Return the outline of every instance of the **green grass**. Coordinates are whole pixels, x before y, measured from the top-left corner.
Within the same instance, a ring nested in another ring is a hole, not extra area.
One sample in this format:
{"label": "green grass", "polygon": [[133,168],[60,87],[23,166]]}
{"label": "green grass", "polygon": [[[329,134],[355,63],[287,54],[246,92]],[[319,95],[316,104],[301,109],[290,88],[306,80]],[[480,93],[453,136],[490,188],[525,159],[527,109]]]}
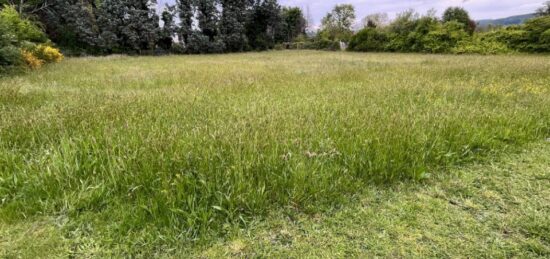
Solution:
{"label": "green grass", "polygon": [[287,211],[280,212],[249,228],[235,233],[226,241],[191,251],[198,257],[221,258],[225,257],[304,258],[371,258],[378,257],[401,258],[549,258],[550,251],[550,143],[533,147],[519,155],[505,156],[491,164],[479,164],[452,171],[451,177],[433,179],[421,184],[400,183],[390,188],[373,186],[365,190],[355,202],[344,208],[313,215],[298,214]]}
{"label": "green grass", "polygon": [[[280,210],[290,210],[301,215],[314,215],[342,207],[365,191],[374,188],[382,190],[411,185],[416,181],[445,176],[449,168],[516,151],[527,144],[550,137],[550,87],[550,56],[435,56],[422,55],[335,53],[299,51],[200,56],[74,58],[30,74],[0,80],[0,223],[10,242],[12,237],[27,238],[26,229],[35,229],[38,251],[50,246],[52,254],[106,252],[145,255],[162,251],[170,253],[170,248],[182,243],[192,247],[211,242],[213,238],[229,236]],[[20,248],[32,255],[32,246]]]}

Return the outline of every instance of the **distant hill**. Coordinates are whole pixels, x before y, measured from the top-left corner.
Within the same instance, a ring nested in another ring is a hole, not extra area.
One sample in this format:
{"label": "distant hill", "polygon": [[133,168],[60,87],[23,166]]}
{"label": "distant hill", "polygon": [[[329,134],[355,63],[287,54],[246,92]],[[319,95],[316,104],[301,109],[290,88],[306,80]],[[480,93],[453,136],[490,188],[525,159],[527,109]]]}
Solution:
{"label": "distant hill", "polygon": [[478,25],[484,27],[482,26],[495,25],[500,25],[504,26],[521,24],[525,22],[527,20],[536,16],[535,14],[524,14],[526,15],[521,15],[513,16],[505,18],[497,19],[489,19],[481,20],[477,21]]}

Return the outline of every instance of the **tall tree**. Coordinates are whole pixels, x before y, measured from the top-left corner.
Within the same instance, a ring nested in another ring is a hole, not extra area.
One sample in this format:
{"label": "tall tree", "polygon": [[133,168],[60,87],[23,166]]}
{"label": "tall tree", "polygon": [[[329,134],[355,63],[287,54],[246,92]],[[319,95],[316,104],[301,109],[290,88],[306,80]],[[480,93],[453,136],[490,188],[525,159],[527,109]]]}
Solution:
{"label": "tall tree", "polygon": [[[201,33],[204,37],[198,35],[198,32],[194,32],[194,42],[200,41],[199,44],[201,46],[200,51],[202,53],[219,53],[225,51],[225,45],[220,34],[219,25],[219,8],[220,8],[218,0],[196,0],[197,16],[198,25]],[[208,42],[204,42],[205,39]],[[206,46],[206,49],[203,47]]]}
{"label": "tall tree", "polygon": [[117,0],[103,0],[99,8],[97,23],[100,30],[99,41],[102,51],[107,53],[122,52],[124,48],[122,32],[125,27],[125,19],[128,9],[125,1]]}
{"label": "tall tree", "polygon": [[296,37],[302,34],[305,34],[306,30],[307,23],[305,18],[301,9],[297,7],[283,7],[282,12],[283,28],[282,32],[284,35],[284,41],[289,42],[293,41]]}
{"label": "tall tree", "polygon": [[213,41],[215,36],[217,36],[219,32],[218,27],[218,10],[216,5],[218,1],[214,0],[197,0],[197,18],[199,27],[202,33],[209,38],[210,41]]}
{"label": "tall tree", "polygon": [[96,22],[97,14],[96,4],[94,0],[44,0],[40,1],[32,1],[37,5],[29,9],[23,9],[32,12],[27,14],[39,20],[52,41],[66,49],[90,52],[95,52],[98,48],[98,41],[99,29]]}
{"label": "tall tree", "polygon": [[176,10],[175,5],[166,5],[161,15],[161,18],[163,25],[160,33],[159,46],[165,50],[170,50],[173,44],[173,39],[176,33],[177,27],[175,22]]}
{"label": "tall tree", "polygon": [[354,24],[356,16],[355,13],[355,9],[353,5],[347,4],[343,4],[341,5],[336,5],[332,11],[325,16],[322,20],[322,28],[321,35],[331,40],[348,41],[353,34],[352,25]]}
{"label": "tall tree", "polygon": [[443,22],[447,22],[454,21],[458,22],[464,25],[465,29],[471,34],[474,32],[477,26],[475,22],[471,19],[469,14],[464,8],[458,7],[450,7],[445,10],[445,11],[443,15]]}
{"label": "tall tree", "polygon": [[153,50],[156,46],[159,36],[160,31],[159,26],[159,18],[156,11],[157,0],[127,0],[127,5],[128,11],[125,17],[125,25],[122,31],[123,38],[125,39],[124,45],[137,52],[140,53],[145,50]]}
{"label": "tall tree", "polygon": [[221,0],[222,14],[220,24],[220,29],[227,51],[236,52],[245,50],[248,46],[248,39],[246,35],[246,20],[249,7],[249,0]]}
{"label": "tall tree", "polygon": [[271,48],[275,45],[277,32],[281,27],[281,8],[277,1],[278,0],[256,0],[252,6],[249,19],[247,25],[247,36],[249,40],[251,48],[258,50],[263,50]]}
{"label": "tall tree", "polygon": [[178,37],[179,35],[179,40],[186,48],[189,42],[189,38],[192,32],[193,28],[194,8],[193,4],[194,0],[176,0],[176,6],[180,22]]}

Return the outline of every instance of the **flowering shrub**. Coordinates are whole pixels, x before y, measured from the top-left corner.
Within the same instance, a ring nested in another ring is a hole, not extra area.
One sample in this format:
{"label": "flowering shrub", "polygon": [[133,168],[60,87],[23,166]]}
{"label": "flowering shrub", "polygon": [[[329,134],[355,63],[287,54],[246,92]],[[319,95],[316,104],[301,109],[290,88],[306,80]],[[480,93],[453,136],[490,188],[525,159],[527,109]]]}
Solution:
{"label": "flowering shrub", "polygon": [[47,63],[56,63],[61,62],[64,58],[63,54],[59,51],[59,49],[46,45],[43,44],[37,45],[33,51],[34,56],[35,56],[40,59]]}
{"label": "flowering shrub", "polygon": [[44,60],[40,59],[30,52],[25,50],[22,50],[21,54],[27,66],[32,69],[37,69],[41,67],[45,62]]}
{"label": "flowering shrub", "polygon": [[19,71],[26,67],[33,69],[37,69],[46,63],[60,62],[64,58],[58,49],[51,47],[45,33],[35,24],[31,21],[22,17],[13,6],[0,6],[0,74],[4,74],[15,71]]}

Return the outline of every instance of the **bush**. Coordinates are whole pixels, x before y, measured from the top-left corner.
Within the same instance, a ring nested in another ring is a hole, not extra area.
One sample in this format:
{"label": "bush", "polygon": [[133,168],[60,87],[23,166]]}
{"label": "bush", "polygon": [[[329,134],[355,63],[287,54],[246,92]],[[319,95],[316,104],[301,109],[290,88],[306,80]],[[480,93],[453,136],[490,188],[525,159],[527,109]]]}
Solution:
{"label": "bush", "polygon": [[304,44],[303,47],[305,49],[327,50],[333,51],[340,50],[340,43],[337,41],[333,41],[325,39],[315,39],[314,41]]}
{"label": "bush", "polygon": [[528,47],[529,37],[529,33],[522,28],[518,26],[514,26],[486,33],[481,35],[483,41],[495,42],[499,42],[507,46],[508,48],[521,51],[526,51]]}
{"label": "bush", "polygon": [[415,35],[411,35],[415,30],[417,26],[417,22],[419,18],[418,14],[411,10],[398,14],[396,19],[388,26],[388,41],[386,49],[390,51],[406,52],[410,51],[411,47],[410,39]]}
{"label": "bush", "polygon": [[550,41],[548,40],[548,36],[550,28],[550,16],[544,16],[542,17],[535,18],[526,22],[524,26],[525,31],[527,31],[528,35],[528,43],[525,51],[534,52],[550,52]]}
{"label": "bush", "polygon": [[0,73],[4,73],[14,68],[23,64],[23,60],[20,49],[13,44],[17,42],[17,40],[14,33],[10,29],[7,24],[0,18]]}
{"label": "bush", "polygon": [[286,49],[286,46],[283,44],[275,44],[274,49],[275,50],[282,50]]}
{"label": "bush", "polygon": [[353,36],[350,41],[348,50],[353,51],[385,51],[388,37],[385,33],[375,28],[365,28]]}
{"label": "bush", "polygon": [[550,44],[550,29],[547,30],[543,33],[542,34],[540,38],[540,42],[544,44]]}
{"label": "bush", "polygon": [[182,44],[178,43],[173,43],[170,50],[170,53],[177,54],[184,54],[186,53],[186,49],[185,48]]}
{"label": "bush", "polygon": [[4,73],[21,68],[25,65],[32,69],[40,68],[45,63],[54,62],[58,62],[62,60],[63,56],[58,49],[52,47],[46,44],[49,41],[40,28],[27,19],[23,19],[12,6],[5,6],[0,12],[0,73]]}
{"label": "bush", "polygon": [[18,42],[28,41],[38,43],[44,43],[48,41],[48,39],[45,34],[42,30],[29,20],[21,18],[19,14],[13,6],[4,6],[2,10],[0,10],[0,22],[9,28],[10,32],[14,35]]}
{"label": "bush", "polygon": [[24,63],[22,54],[19,48],[12,46],[5,46],[0,48],[0,74],[3,74],[18,68],[19,67],[21,67]]}
{"label": "bush", "polygon": [[28,68],[35,69],[41,68],[45,61],[37,57],[32,53],[28,51],[22,50],[24,51],[21,51],[23,58]]}
{"label": "bush", "polygon": [[422,40],[423,44],[424,51],[432,53],[447,53],[457,46],[459,42],[469,39],[469,34],[464,30],[464,25],[460,23],[455,21],[451,21],[443,24],[436,24],[427,34]]}
{"label": "bush", "polygon": [[485,55],[490,54],[504,54],[513,52],[513,50],[508,47],[505,43],[492,40],[487,40],[480,36],[476,36],[469,40],[464,40],[459,42],[457,46],[451,49],[451,52],[455,54],[481,54]]}
{"label": "bush", "polygon": [[47,45],[42,44],[37,46],[33,49],[32,54],[39,59],[44,61],[46,63],[56,63],[61,62],[64,58],[63,54],[57,49]]}
{"label": "bush", "polygon": [[360,31],[351,38],[349,49],[353,51],[385,51],[408,52],[449,53],[461,54],[466,53],[489,54],[498,54],[516,52],[550,52],[550,17],[539,17],[529,20],[523,25],[511,26],[484,33],[471,33],[471,25],[465,23],[466,19],[462,22],[448,18],[448,22],[443,23],[431,14],[421,17],[413,11],[407,11],[399,15],[386,29],[366,28]]}

